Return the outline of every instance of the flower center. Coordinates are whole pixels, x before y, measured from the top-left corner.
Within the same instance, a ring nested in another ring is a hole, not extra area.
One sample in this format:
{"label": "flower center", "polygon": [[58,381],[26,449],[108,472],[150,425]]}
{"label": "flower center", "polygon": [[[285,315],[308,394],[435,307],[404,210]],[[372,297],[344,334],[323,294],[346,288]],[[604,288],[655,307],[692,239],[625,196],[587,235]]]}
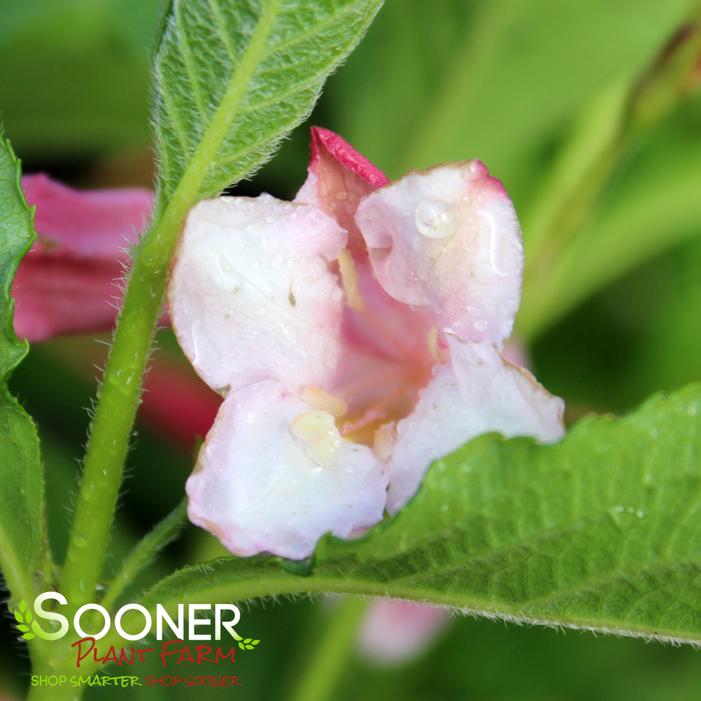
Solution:
{"label": "flower center", "polygon": [[[306,453],[321,465],[334,465],[342,439],[370,446],[381,460],[389,460],[396,435],[396,423],[411,413],[417,401],[419,392],[430,381],[432,365],[443,360],[445,352],[440,346],[438,334],[421,314],[389,297],[378,284],[367,261],[357,262],[347,248],[338,257],[337,270],[346,305],[342,329],[344,348],[335,379],[327,390],[307,386],[300,397],[311,410],[291,421],[290,429],[295,437],[304,442]],[[426,225],[431,220],[435,229],[449,222],[441,211],[425,211]]]}

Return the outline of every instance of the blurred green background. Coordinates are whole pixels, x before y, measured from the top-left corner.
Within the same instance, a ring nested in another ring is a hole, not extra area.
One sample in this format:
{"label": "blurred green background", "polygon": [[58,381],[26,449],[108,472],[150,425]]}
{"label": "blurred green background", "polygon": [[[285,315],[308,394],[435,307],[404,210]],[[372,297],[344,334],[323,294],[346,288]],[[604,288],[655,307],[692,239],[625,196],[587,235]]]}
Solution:
{"label": "blurred green background", "polygon": [[[555,310],[519,327],[540,381],[567,400],[571,419],[592,411],[625,411],[651,393],[701,379],[701,113],[699,53],[694,54],[669,104],[634,133],[619,128],[616,95],[635,98],[693,34],[698,8],[683,0],[389,0],[362,44],[329,83],[310,121],[337,130],[392,177],[442,161],[480,157],[506,186],[523,221],[527,250],[541,230],[543,205],[557,188],[565,154],[575,153],[574,165],[594,161],[564,200],[564,212],[585,198],[585,214],[562,224],[585,262],[603,271],[595,282],[568,296],[577,266],[563,269],[561,288],[541,289],[549,264],[526,280],[524,314],[544,306]],[[151,184],[148,63],[160,13],[159,0],[0,0],[0,118],[27,172],[43,171],[80,187]],[[381,670],[352,655],[334,698],[432,700],[701,699],[701,656],[692,649],[457,618],[429,651],[411,664]],[[12,380],[13,389],[39,423],[45,455],[54,550],[61,556],[96,377],[105,349],[91,337],[59,340],[36,346]],[[247,627],[265,642],[237,664],[243,688],[204,693],[250,699],[283,699],[310,655],[307,650],[331,614],[316,602],[257,603],[246,615]],[[179,501],[193,456],[141,421],[130,457],[113,560]],[[233,192],[291,197],[306,175],[308,124],[297,129],[272,162]],[[0,691],[20,698],[29,664],[7,619],[2,621]],[[191,528],[166,551],[162,569],[149,573],[152,579],[186,562],[215,555],[219,549],[205,533]],[[130,699],[191,698],[192,690],[130,690]],[[160,332],[158,354],[186,367],[168,331]],[[588,200],[585,191],[593,179],[598,185]],[[96,690],[87,699],[122,691]]]}

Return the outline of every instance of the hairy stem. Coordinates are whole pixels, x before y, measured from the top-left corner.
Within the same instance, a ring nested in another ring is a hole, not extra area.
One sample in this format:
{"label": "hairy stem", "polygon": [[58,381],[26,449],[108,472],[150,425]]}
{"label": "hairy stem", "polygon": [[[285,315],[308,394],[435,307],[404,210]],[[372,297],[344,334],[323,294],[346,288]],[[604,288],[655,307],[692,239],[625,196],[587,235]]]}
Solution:
{"label": "hairy stem", "polygon": [[72,606],[91,599],[102,571],[123,472],[123,466],[142,387],[142,380],[164,296],[169,266],[186,212],[201,198],[215,194],[201,191],[209,164],[214,160],[240,107],[245,90],[264,52],[281,0],[269,0],[219,107],[214,114],[175,191],[166,202],[162,194],[157,195],[155,222],[136,250],[128,285],[90,431],[80,490],[63,573],[62,589]]}
{"label": "hairy stem", "polygon": [[91,599],[102,571],[123,472],[123,467],[142,386],[142,379],[163,299],[168,265],[185,211],[171,212],[169,207],[161,221],[147,235],[142,245],[137,249],[123,306],[102,384],[98,394],[98,402],[91,428],[77,505],[63,574],[62,591],[73,605]]}

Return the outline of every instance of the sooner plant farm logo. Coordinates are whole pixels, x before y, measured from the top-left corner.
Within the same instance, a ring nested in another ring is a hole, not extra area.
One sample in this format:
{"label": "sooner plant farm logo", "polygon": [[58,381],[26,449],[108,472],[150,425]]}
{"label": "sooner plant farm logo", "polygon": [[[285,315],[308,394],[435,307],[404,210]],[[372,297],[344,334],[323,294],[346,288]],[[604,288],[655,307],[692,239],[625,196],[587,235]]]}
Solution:
{"label": "sooner plant farm logo", "polygon": [[[153,612],[137,602],[124,604],[113,615],[99,603],[84,603],[69,617],[60,611],[69,605],[67,600],[60,592],[49,591],[37,596],[31,607],[23,600],[13,612],[20,637],[27,640],[59,641],[69,635],[75,640],[69,644],[75,651],[75,666],[78,671],[85,662],[100,665],[115,664],[121,667],[134,667],[155,658],[166,669],[176,666],[180,672],[181,665],[232,664],[236,661],[236,650],[249,651],[259,646],[260,639],[240,635],[235,629],[241,618],[240,609],[234,604],[178,604],[172,615],[163,605],[157,604]],[[155,686],[239,686],[238,676],[224,676],[179,674],[142,677],[134,675],[116,677],[99,674],[85,676],[73,675],[32,675],[32,686],[88,685]],[[146,647],[131,645],[122,647],[114,642],[116,636],[130,643],[140,643],[146,639],[159,641],[160,646]]]}

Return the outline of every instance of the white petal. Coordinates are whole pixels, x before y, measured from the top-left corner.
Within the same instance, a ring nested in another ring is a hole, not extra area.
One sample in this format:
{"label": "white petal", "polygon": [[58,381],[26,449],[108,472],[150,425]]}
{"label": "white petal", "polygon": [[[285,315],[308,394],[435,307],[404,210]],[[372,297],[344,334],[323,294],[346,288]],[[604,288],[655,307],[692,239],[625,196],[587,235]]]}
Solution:
{"label": "white petal", "polygon": [[213,388],[225,393],[228,387],[237,387],[270,378],[280,379],[295,385],[324,384],[336,366],[339,354],[339,330],[342,313],[342,293],[335,275],[329,271],[328,263],[337,257],[345,242],[345,234],[334,221],[313,206],[278,201],[266,194],[256,198],[222,198],[200,202],[188,215],[170,282],[169,295],[171,320],[181,346],[202,378]]}
{"label": "white petal", "polygon": [[366,196],[360,203],[355,219],[367,245],[375,274],[386,291],[402,303],[429,308],[438,328],[469,341],[490,341],[499,345],[510,335],[519,301],[523,258],[520,229],[513,206],[500,183],[489,175],[479,160],[436,167],[428,171],[411,174]]}
{"label": "white petal", "polygon": [[234,554],[244,556],[267,552],[293,559],[303,559],[311,554],[318,539],[328,531],[340,537],[349,537],[354,531],[373,525],[382,519],[386,496],[387,478],[384,468],[369,448],[332,436],[337,445],[324,446],[325,436],[295,429],[295,423],[312,409],[298,397],[289,395],[278,382],[267,381],[228,394],[201,451],[196,470],[187,482],[190,520],[211,532]]}
{"label": "white petal", "polygon": [[509,365],[491,344],[467,344],[450,337],[451,364],[436,366],[432,380],[423,391],[413,412],[398,424],[396,440],[389,465],[390,483],[388,510],[395,513],[415,494],[429,465],[435,460],[448,454],[478,435],[494,431],[507,437],[532,436],[546,443],[558,440],[563,434],[562,414],[564,407],[562,400],[549,394],[528,371]]}

